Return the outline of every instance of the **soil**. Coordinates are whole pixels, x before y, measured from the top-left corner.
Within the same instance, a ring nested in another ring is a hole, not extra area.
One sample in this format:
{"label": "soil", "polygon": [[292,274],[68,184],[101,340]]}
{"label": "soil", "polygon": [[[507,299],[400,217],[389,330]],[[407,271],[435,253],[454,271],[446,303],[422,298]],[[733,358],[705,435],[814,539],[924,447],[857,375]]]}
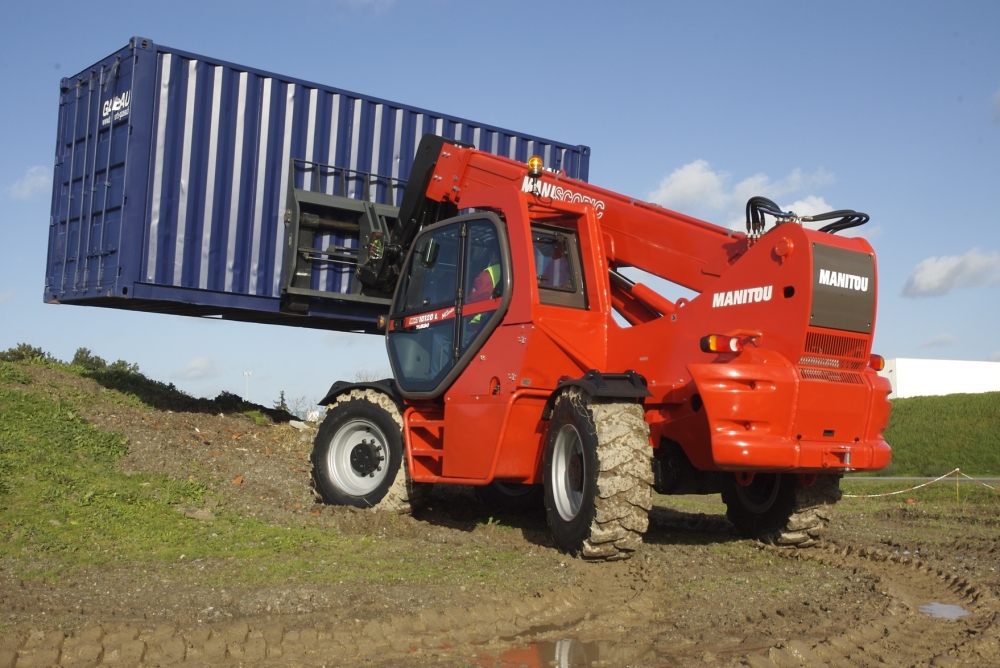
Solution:
{"label": "soil", "polygon": [[[427,506],[410,516],[321,505],[311,488],[309,455],[314,429],[258,423],[242,415],[157,411],[99,402],[102,388],[90,380],[59,374],[57,381],[95,399],[81,413],[94,424],[127,436],[130,453],[117,464],[125,471],[148,471],[204,481],[227,508],[279,526],[310,523],[350,536],[372,536],[417,559],[434,559],[436,546],[479,551],[506,550],[523,556],[526,569],[509,583],[459,578],[452,583],[308,584],[203,589],[188,582],[194,570],[226,569],[223,562],[77,571],[55,584],[15,578],[12,569],[0,563],[0,668],[52,665],[188,665],[585,666],[994,666],[1000,664],[1000,546],[995,519],[969,510],[970,522],[949,524],[906,508],[874,514],[844,501],[822,544],[804,549],[773,548],[737,536],[718,497],[656,497],[643,545],[629,562],[592,563],[560,554],[553,546],[541,512],[512,516],[482,505],[470,488],[436,486]],[[953,620],[929,615],[920,608],[932,603],[957,606],[966,614]],[[30,371],[40,382],[55,371],[39,368]],[[501,516],[507,529],[491,521]]]}

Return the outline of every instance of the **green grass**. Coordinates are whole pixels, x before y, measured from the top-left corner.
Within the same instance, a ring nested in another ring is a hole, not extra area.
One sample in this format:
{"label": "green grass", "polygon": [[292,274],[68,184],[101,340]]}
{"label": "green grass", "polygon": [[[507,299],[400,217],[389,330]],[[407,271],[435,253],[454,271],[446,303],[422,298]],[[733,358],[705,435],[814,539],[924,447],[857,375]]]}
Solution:
{"label": "green grass", "polygon": [[[48,382],[40,393],[22,365],[45,362],[25,360],[17,363],[0,362],[0,560],[23,578],[53,580],[84,568],[122,568],[130,570],[159,565],[178,567],[198,562],[199,568],[187,568],[191,582],[208,586],[244,586],[256,584],[338,582],[466,582],[471,580],[503,583],[524,568],[524,557],[515,552],[459,550],[446,547],[428,547],[418,558],[398,542],[372,536],[348,538],[310,522],[301,525],[275,526],[230,509],[200,483],[147,473],[128,475],[114,468],[115,461],[127,452],[127,442],[120,435],[103,431],[79,417],[73,409],[76,399],[59,382]],[[187,518],[174,507],[197,508],[211,506],[217,519],[207,522]]]}
{"label": "green grass", "polygon": [[990,476],[1000,475],[1000,392],[978,394],[959,394],[937,397],[917,397],[894,400],[890,422],[884,436],[893,449],[893,463],[882,475],[901,475],[936,476],[958,467],[969,475]]}

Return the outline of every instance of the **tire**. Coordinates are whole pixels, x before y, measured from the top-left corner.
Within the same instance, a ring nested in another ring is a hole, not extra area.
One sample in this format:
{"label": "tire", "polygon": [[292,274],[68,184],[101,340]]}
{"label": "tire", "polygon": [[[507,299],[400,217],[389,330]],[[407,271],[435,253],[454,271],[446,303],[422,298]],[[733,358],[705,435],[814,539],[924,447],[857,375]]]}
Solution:
{"label": "tire", "polygon": [[394,401],[386,394],[373,390],[355,389],[338,397],[336,403],[331,404],[316,437],[311,457],[315,488],[325,503],[408,513],[418,506],[432,486],[412,482],[408,473],[402,439],[402,419]]}
{"label": "tire", "polygon": [[629,558],[642,545],[642,536],[648,527],[648,513],[651,508],[652,452],[642,406],[635,403],[598,401],[578,388],[568,388],[556,400],[547,435],[544,465],[544,497],[547,520],[557,547],[569,553],[588,559],[616,560]]}
{"label": "tire", "polygon": [[543,506],[544,490],[542,485],[507,483],[495,481],[488,485],[475,487],[475,491],[478,498],[483,505],[513,512],[526,512],[536,510]]}
{"label": "tire", "polygon": [[721,495],[727,507],[727,517],[742,536],[770,544],[798,547],[807,547],[818,543],[833,517],[833,506],[841,498],[838,475],[818,475],[816,481],[810,486],[803,485],[796,474],[756,474],[752,483],[746,487],[739,485],[734,476],[729,487]]}

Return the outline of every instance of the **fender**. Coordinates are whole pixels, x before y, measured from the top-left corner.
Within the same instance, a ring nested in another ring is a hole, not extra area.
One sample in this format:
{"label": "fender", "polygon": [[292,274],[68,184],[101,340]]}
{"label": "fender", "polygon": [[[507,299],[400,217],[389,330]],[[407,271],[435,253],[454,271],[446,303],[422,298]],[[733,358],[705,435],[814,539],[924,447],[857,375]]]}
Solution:
{"label": "fender", "polygon": [[328,406],[332,403],[341,395],[349,393],[355,389],[372,389],[387,395],[394,401],[401,415],[405,413],[402,398],[394,380],[390,378],[376,381],[356,382],[336,381],[327,393],[317,404],[323,406]]}
{"label": "fender", "polygon": [[555,400],[561,390],[568,387],[579,387],[593,397],[608,398],[632,398],[641,403],[644,398],[652,396],[651,392],[647,389],[647,381],[642,375],[633,370],[628,370],[623,373],[613,374],[603,374],[596,370],[590,370],[583,377],[574,379],[565,376],[559,380],[556,388],[549,397],[545,405],[542,416],[543,421],[551,419]]}

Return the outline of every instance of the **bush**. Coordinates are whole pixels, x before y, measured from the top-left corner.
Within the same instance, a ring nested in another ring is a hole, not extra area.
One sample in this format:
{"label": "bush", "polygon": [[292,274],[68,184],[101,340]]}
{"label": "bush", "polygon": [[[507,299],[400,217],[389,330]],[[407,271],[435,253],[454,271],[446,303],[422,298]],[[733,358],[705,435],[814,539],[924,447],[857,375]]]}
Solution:
{"label": "bush", "polygon": [[48,353],[39,348],[24,343],[18,345],[0,353],[0,361],[13,362],[41,363],[51,361],[55,359]]}
{"label": "bush", "polygon": [[107,368],[107,364],[105,360],[99,356],[93,355],[89,349],[81,347],[77,349],[71,362],[72,365],[79,366],[90,371],[100,371]]}

